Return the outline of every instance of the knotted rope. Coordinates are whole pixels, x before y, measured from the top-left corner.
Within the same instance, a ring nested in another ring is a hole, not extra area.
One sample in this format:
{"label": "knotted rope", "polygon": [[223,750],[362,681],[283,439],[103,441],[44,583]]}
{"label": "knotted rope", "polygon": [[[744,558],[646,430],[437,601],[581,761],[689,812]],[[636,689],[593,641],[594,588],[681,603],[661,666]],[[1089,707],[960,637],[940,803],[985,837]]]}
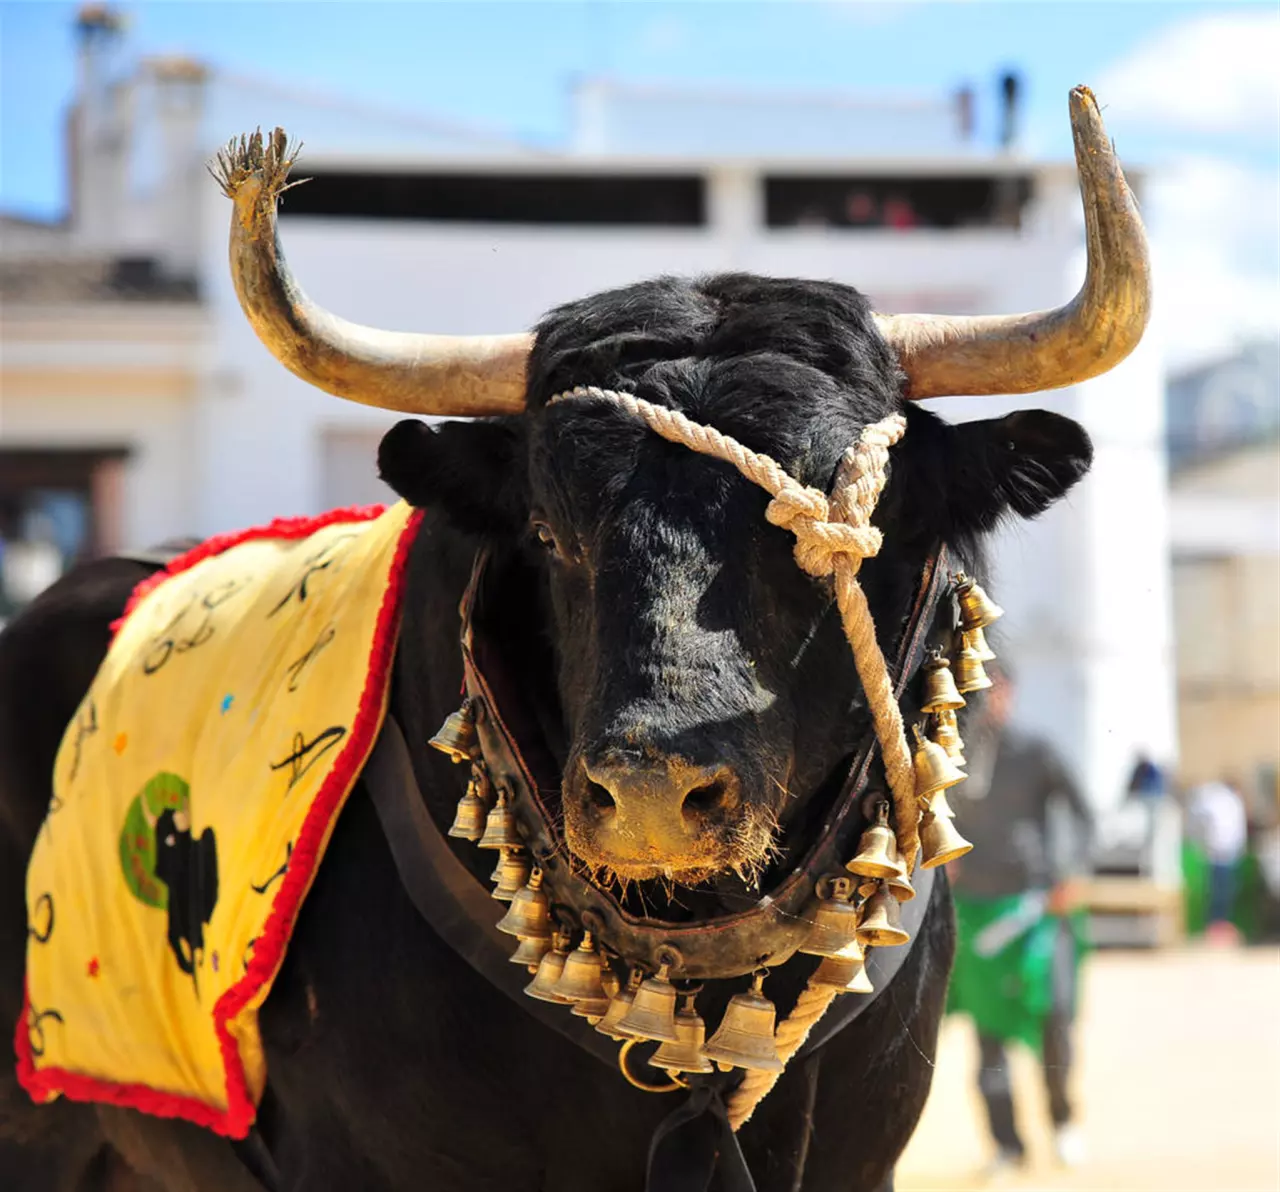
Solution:
{"label": "knotted rope", "polygon": [[[681,413],[626,393],[581,385],[552,397],[547,404],[572,399],[601,399],[620,406],[665,439],[726,462],[771,495],[765,518],[795,535],[796,564],[814,577],[832,576],[837,604],[873,721],[891,791],[898,849],[910,872],[917,851],[919,813],[911,755],[884,655],[878,644],[868,603],[857,577],[862,561],[879,553],[883,534],[869,522],[885,484],[889,449],[905,434],[905,419],[896,413],[864,428],[857,442],[847,450],[837,471],[832,498],[794,479],[773,458],[754,452],[712,427],[694,422]],[[790,1015],[776,1028],[775,1045],[785,1067],[838,994],[836,988],[809,984],[801,993]],[[730,1124],[737,1131],[776,1082],[780,1073],[750,1070],[726,1102]]]}

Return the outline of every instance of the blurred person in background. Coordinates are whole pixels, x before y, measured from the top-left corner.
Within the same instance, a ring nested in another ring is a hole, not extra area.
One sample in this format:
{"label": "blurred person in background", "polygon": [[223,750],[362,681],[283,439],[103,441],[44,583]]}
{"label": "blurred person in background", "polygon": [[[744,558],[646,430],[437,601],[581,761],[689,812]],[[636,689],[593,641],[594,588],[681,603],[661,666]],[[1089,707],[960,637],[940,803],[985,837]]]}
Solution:
{"label": "blurred person in background", "polygon": [[1235,785],[1225,781],[1210,781],[1192,789],[1188,808],[1188,829],[1204,851],[1209,865],[1209,898],[1207,936],[1211,943],[1231,945],[1239,941],[1239,933],[1232,920],[1239,868],[1246,851],[1248,839],[1247,815],[1243,799]]}
{"label": "blurred person in background", "polygon": [[1082,915],[1076,911],[1081,877],[1087,870],[1093,818],[1065,764],[1047,741],[1015,730],[1009,724],[1015,697],[1014,675],[1007,666],[992,664],[985,708],[966,729],[967,780],[948,792],[964,835],[974,844],[973,852],[949,867],[958,921],[958,943],[947,1009],[971,1016],[977,1031],[980,1056],[978,1080],[997,1154],[985,1174],[991,1179],[1025,1163],[1025,1145],[1018,1131],[1006,1044],[1020,1039],[1039,1054],[1052,1118],[1056,1158],[1065,1166],[1078,1166],[1085,1153],[1068,1092],[1079,963],[1083,948]]}

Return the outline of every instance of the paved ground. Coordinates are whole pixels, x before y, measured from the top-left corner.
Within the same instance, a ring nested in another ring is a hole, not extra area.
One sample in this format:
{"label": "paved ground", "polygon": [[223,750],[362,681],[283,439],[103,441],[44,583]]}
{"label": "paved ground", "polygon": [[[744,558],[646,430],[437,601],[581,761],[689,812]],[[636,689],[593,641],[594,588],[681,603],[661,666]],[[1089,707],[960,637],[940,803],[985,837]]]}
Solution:
{"label": "paved ground", "polygon": [[[1032,1167],[999,1185],[1018,1189],[1143,1190],[1170,1192],[1276,1192],[1280,1187],[1280,949],[1227,951],[1191,948],[1176,951],[1094,954],[1085,970],[1075,1089],[1090,1158],[1080,1169],[1065,1171],[1053,1166],[1045,1100],[1034,1059],[1016,1048],[1013,1065],[1021,1128],[1031,1150]],[[951,1018],[944,1025],[932,1095],[916,1134],[898,1169],[897,1192],[983,1188],[978,1173],[990,1154],[980,1100],[972,1087],[977,1054],[969,1022]]]}

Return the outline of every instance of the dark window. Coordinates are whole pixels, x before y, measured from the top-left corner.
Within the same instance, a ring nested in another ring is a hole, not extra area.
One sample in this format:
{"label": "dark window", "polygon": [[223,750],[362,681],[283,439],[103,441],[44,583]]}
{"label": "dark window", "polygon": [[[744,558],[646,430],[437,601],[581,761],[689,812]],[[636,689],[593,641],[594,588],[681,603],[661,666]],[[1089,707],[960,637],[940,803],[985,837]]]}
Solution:
{"label": "dark window", "polygon": [[309,182],[286,193],[281,203],[283,216],[359,217],[410,220],[542,224],[700,226],[705,223],[705,185],[702,177],[665,175],[409,174],[322,172],[312,174]]}
{"label": "dark window", "polygon": [[894,229],[998,226],[1019,227],[1022,209],[1032,193],[1029,177],[904,177],[794,176],[765,178],[766,223],[770,227],[819,226],[889,228]]}

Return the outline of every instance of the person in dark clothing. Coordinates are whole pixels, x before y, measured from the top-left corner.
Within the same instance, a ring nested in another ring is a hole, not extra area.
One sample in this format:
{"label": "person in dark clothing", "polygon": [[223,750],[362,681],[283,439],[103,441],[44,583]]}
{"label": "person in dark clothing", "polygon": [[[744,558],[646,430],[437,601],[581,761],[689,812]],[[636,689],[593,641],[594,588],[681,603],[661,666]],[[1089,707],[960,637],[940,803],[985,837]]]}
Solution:
{"label": "person in dark clothing", "polygon": [[[989,669],[993,681],[980,722],[969,727],[967,780],[948,792],[964,836],[974,844],[973,852],[950,867],[959,927],[959,943],[948,1008],[974,1018],[980,1053],[979,1085],[998,1152],[990,1173],[1023,1163],[1026,1149],[1017,1129],[1006,1044],[1019,1038],[1040,1053],[1059,1161],[1072,1167],[1082,1161],[1082,1145],[1068,1092],[1081,932],[1070,915],[1078,899],[1079,877],[1086,869],[1093,817],[1069,771],[1048,742],[1009,727],[1014,695],[1013,677],[1007,667]],[[1055,804],[1067,811],[1075,829],[1068,833],[1059,830],[1064,821]]]}

